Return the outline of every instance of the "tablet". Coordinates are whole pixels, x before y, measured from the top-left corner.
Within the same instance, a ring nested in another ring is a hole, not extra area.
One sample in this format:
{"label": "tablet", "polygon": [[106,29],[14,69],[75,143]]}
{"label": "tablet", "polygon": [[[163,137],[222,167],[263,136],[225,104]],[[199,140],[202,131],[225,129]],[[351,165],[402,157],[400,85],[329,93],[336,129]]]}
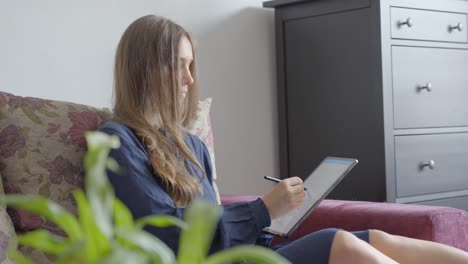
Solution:
{"label": "tablet", "polygon": [[307,190],[305,199],[302,205],[287,214],[275,219],[273,219],[270,226],[264,229],[266,232],[283,237],[289,237],[310,214],[314,209],[336,186],[359,161],[355,159],[331,157],[326,157],[312,173],[308,176],[304,182],[304,186]]}

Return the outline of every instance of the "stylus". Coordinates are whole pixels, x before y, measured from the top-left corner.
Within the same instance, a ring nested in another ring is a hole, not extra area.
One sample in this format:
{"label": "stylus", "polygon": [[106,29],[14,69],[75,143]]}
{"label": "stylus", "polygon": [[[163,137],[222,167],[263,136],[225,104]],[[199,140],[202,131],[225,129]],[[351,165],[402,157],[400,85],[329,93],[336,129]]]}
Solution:
{"label": "stylus", "polygon": [[[277,183],[281,181],[281,179],[276,178],[269,176],[264,176],[264,179],[275,182]],[[306,190],[308,189],[304,187],[304,190]]]}

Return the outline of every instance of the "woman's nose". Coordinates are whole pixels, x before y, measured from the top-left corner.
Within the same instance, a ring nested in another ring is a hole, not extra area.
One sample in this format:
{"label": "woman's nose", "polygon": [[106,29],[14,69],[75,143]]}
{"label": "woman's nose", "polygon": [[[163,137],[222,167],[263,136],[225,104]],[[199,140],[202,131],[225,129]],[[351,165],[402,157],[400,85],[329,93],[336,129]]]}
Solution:
{"label": "woman's nose", "polygon": [[184,76],[183,81],[185,85],[189,85],[193,84],[194,80],[192,76],[190,71],[188,70],[186,70],[184,74]]}

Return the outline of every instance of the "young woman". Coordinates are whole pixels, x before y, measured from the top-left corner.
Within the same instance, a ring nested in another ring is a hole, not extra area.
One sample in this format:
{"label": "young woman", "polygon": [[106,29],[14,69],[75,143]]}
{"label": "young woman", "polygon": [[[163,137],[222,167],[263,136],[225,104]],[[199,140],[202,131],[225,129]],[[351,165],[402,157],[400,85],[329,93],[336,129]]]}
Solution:
{"label": "young woman", "polygon": [[[123,35],[117,49],[115,61],[115,119],[104,124],[99,131],[120,136],[121,147],[110,154],[126,172],[124,176],[110,173],[109,178],[117,195],[130,209],[136,218],[153,214],[166,214],[181,218],[185,207],[198,197],[217,203],[212,186],[212,174],[209,154],[204,144],[196,137],[184,132],[184,127],[192,120],[198,101],[198,87],[194,52],[190,35],[180,26],[165,18],[150,15],[138,19],[130,25]],[[375,230],[350,233],[336,229],[326,229],[311,234],[275,250],[294,263],[468,263],[468,253],[440,244],[391,235]],[[255,201],[224,206],[224,212],[218,225],[210,253],[240,244],[252,244],[263,239],[262,229],[270,225],[270,220],[287,213],[301,204],[305,196],[303,183],[299,177],[291,177],[276,184],[272,191]],[[157,228],[151,227],[147,229],[177,252],[179,233],[179,228]]]}

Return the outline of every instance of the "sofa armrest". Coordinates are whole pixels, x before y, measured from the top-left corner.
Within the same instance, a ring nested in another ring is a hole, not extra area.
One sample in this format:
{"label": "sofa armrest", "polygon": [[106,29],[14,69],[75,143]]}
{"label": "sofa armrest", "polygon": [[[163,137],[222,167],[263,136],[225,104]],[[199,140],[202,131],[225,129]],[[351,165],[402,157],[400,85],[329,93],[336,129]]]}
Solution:
{"label": "sofa armrest", "polygon": [[[377,229],[392,234],[438,242],[453,246],[468,251],[468,214],[464,211],[454,208],[430,206],[403,204],[334,200],[324,200],[311,214],[291,237],[290,239],[294,240],[312,232],[322,229],[331,227],[340,228],[349,231],[354,231],[370,229]],[[249,201],[255,199],[259,196],[226,196],[222,201],[231,202]],[[275,238],[273,244],[280,243],[285,241],[285,239],[279,238]]]}
{"label": "sofa armrest", "polygon": [[260,197],[261,196],[253,195],[221,195],[221,204],[223,205],[227,205],[235,203],[243,202],[247,202],[254,201]]}

